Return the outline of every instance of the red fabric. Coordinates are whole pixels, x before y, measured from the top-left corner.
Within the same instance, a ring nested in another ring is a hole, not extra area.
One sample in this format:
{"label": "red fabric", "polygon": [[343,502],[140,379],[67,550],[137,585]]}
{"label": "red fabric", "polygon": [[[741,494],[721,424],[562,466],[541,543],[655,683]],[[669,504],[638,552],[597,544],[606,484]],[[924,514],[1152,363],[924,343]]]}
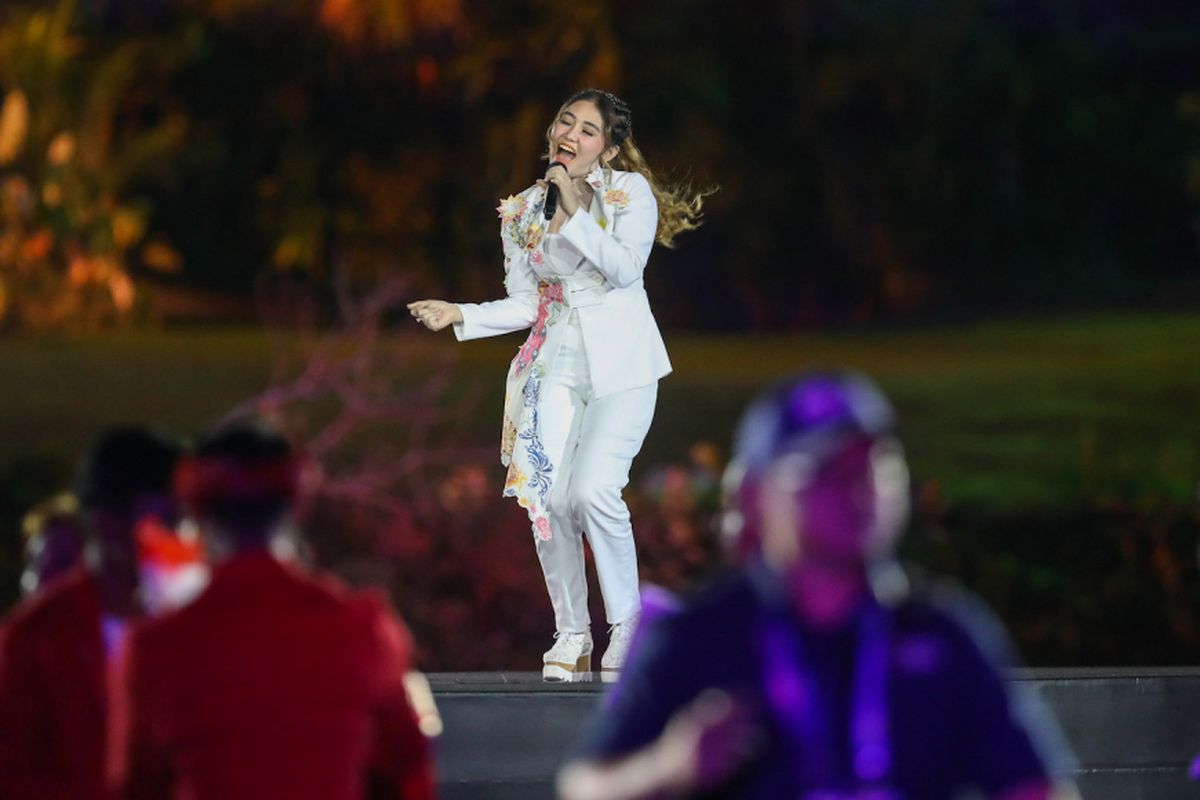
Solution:
{"label": "red fabric", "polygon": [[401,622],[378,596],[350,592],[332,580],[306,575],[263,554],[242,555],[217,568],[209,586],[192,605],[138,628],[131,638],[127,664],[130,710],[125,795],[130,798],[193,800],[261,800],[267,798],[346,800],[362,798],[372,763],[392,796],[411,800],[433,798],[433,777],[427,746],[404,693],[403,678],[409,667],[410,640]]}
{"label": "red fabric", "polygon": [[19,605],[6,622],[0,643],[0,798],[36,798],[48,800],[91,800],[105,797],[104,784],[107,709],[105,657],[101,631],[101,612],[97,588],[89,573],[78,567],[44,592]]}
{"label": "red fabric", "polygon": [[302,458],[289,456],[256,464],[248,464],[232,459],[216,457],[193,457],[183,459],[176,468],[173,479],[175,491],[187,506],[195,510],[205,509],[214,499],[271,500],[294,500],[298,494],[302,473],[306,465]]}

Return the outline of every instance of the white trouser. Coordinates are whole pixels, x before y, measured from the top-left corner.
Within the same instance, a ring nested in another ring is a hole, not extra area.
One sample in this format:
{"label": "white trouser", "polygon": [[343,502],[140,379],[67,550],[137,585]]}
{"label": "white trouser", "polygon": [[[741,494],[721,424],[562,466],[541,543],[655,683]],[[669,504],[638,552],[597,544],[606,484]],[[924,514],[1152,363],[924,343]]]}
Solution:
{"label": "white trouser", "polygon": [[547,503],[552,534],[548,541],[534,537],[559,632],[578,632],[590,629],[582,536],[586,533],[594,558],[609,624],[623,622],[639,611],[638,569],[629,511],[620,494],[628,482],[631,461],[640,449],[655,411],[657,383],[594,399],[589,369],[576,311],[571,311],[559,350],[543,384],[538,403],[539,427],[545,451],[558,470]]}

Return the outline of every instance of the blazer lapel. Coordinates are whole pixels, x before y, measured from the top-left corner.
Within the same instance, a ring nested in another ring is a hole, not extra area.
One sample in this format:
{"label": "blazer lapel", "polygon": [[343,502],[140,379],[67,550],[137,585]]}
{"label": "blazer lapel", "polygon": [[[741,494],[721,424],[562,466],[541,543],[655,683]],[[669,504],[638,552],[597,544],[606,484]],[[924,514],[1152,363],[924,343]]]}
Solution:
{"label": "blazer lapel", "polygon": [[595,215],[602,228],[607,231],[611,231],[613,224],[614,208],[604,200],[611,186],[608,177],[614,173],[610,170],[606,170],[597,166],[587,177],[587,181],[594,191],[595,202],[598,203],[599,213]]}

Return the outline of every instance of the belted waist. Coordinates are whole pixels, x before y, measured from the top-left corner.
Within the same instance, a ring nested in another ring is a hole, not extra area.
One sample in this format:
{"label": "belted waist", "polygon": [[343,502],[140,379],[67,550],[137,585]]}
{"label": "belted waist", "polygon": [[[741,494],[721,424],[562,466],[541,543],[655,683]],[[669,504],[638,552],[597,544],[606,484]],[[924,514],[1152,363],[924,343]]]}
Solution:
{"label": "belted waist", "polygon": [[562,283],[564,304],[571,308],[582,308],[602,304],[611,287],[600,274],[593,274],[578,276],[573,275],[557,279],[556,283]]}

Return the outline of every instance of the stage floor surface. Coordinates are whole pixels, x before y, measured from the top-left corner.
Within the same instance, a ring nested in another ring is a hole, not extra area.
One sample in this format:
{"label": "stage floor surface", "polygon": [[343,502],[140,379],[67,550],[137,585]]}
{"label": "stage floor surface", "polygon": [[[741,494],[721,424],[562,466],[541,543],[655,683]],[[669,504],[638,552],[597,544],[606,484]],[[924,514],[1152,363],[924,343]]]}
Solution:
{"label": "stage floor surface", "polygon": [[[1017,670],[1012,675],[1013,680],[1030,682],[1056,714],[1080,764],[1075,777],[1086,800],[1171,800],[1200,797],[1200,783],[1188,780],[1188,766],[1200,751],[1200,667],[1089,667]],[[436,745],[441,800],[548,800],[554,797],[553,776],[571,750],[589,716],[598,712],[607,685],[599,682],[567,684],[542,682],[539,672],[491,672],[433,673],[428,676],[446,728]]]}

